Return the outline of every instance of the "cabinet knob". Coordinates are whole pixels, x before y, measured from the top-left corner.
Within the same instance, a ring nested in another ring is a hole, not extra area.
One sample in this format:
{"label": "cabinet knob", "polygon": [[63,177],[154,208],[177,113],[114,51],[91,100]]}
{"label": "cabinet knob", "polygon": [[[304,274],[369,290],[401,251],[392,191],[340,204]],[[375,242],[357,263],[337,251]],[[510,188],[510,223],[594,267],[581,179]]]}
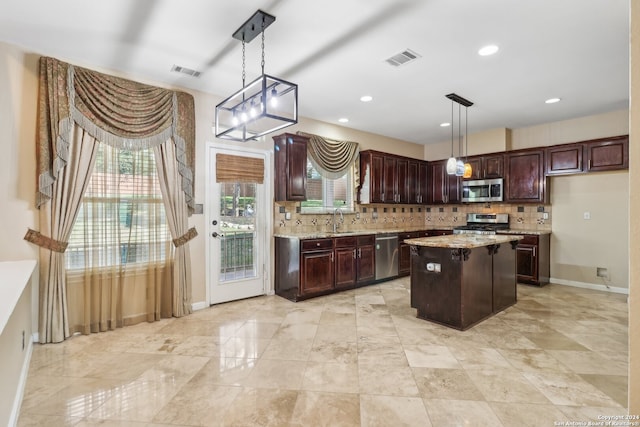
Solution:
{"label": "cabinet knob", "polygon": [[322,245],[320,243],[316,243],[316,246],[319,247]]}

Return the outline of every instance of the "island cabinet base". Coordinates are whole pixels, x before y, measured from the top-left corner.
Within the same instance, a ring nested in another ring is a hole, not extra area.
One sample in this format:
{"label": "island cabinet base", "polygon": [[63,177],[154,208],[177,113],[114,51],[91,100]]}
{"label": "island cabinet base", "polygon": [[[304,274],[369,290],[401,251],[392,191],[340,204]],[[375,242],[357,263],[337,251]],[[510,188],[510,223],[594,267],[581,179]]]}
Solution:
{"label": "island cabinet base", "polygon": [[461,330],[465,330],[498,312],[516,303],[515,254],[515,250],[510,243],[486,246],[468,249],[412,246],[411,267],[411,306],[417,309],[417,317]]}

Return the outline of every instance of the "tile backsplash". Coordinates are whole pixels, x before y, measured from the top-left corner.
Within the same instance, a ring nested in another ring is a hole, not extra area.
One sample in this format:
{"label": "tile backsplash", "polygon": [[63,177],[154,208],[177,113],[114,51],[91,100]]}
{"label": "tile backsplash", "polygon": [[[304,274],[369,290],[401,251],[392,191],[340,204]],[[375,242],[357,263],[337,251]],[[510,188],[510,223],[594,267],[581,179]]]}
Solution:
{"label": "tile backsplash", "polygon": [[[339,223],[339,231],[348,231],[376,230],[377,231],[405,229],[426,229],[451,228],[466,224],[466,213],[508,213],[510,218],[510,228],[516,230],[551,231],[551,205],[522,205],[499,203],[485,204],[435,205],[357,205],[354,213],[344,213],[344,221]],[[333,214],[299,214],[299,202],[275,202],[274,207],[274,233],[298,233],[331,232],[333,227]],[[287,221],[285,213],[291,213],[291,218]]]}

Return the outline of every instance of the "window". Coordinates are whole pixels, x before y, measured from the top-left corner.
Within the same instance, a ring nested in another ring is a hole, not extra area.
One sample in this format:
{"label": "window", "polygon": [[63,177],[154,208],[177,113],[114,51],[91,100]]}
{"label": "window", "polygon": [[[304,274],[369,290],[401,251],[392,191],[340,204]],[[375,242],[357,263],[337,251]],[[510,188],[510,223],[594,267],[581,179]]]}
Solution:
{"label": "window", "polygon": [[335,208],[340,208],[345,212],[352,212],[354,208],[354,173],[353,166],[341,177],[334,179],[325,178],[314,168],[311,162],[307,159],[307,187],[306,192],[307,200],[301,203],[301,213],[322,213],[333,212]]}
{"label": "window", "polygon": [[72,270],[164,261],[169,256],[172,244],[167,224],[162,196],[156,172],[155,161],[152,149],[137,151],[121,150],[99,143],[95,164],[87,189],[82,199],[78,215],[73,227],[68,247],[65,253],[67,269]]}

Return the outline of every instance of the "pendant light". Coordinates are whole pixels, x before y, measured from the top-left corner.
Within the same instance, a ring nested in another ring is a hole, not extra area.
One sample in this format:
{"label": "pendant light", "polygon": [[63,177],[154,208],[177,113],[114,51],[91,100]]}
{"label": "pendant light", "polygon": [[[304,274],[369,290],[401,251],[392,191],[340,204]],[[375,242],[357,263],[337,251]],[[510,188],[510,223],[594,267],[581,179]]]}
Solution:
{"label": "pendant light", "polygon": [[468,160],[468,140],[469,136],[468,129],[468,107],[465,107],[465,158],[463,178],[468,179],[466,178],[471,178],[472,174],[472,167]]}
{"label": "pendant light", "polygon": [[[232,37],[242,42],[242,88],[217,105],[215,111],[215,133],[216,137],[229,140],[242,141],[255,140],[267,134],[294,124],[298,122],[297,99],[297,85],[278,78],[265,74],[264,30],[275,21],[276,17],[259,10],[237,30]],[[262,75],[250,83],[245,85],[245,44],[253,40],[260,33],[262,37],[262,56],[261,63]]]}
{"label": "pendant light", "polygon": [[[466,165],[462,158],[462,145],[461,122],[461,106],[465,106],[465,118],[466,116],[467,108],[473,104],[472,102],[454,93],[451,93],[445,96],[452,101],[452,126],[451,149],[451,157],[448,159],[446,168],[448,175],[464,176],[468,164],[469,171],[471,171],[471,165],[467,163]],[[454,112],[453,107],[454,102],[458,104],[458,147],[460,159],[455,158],[453,154],[453,142],[454,138],[453,123],[453,116]],[[466,130],[465,135],[466,137]]]}

